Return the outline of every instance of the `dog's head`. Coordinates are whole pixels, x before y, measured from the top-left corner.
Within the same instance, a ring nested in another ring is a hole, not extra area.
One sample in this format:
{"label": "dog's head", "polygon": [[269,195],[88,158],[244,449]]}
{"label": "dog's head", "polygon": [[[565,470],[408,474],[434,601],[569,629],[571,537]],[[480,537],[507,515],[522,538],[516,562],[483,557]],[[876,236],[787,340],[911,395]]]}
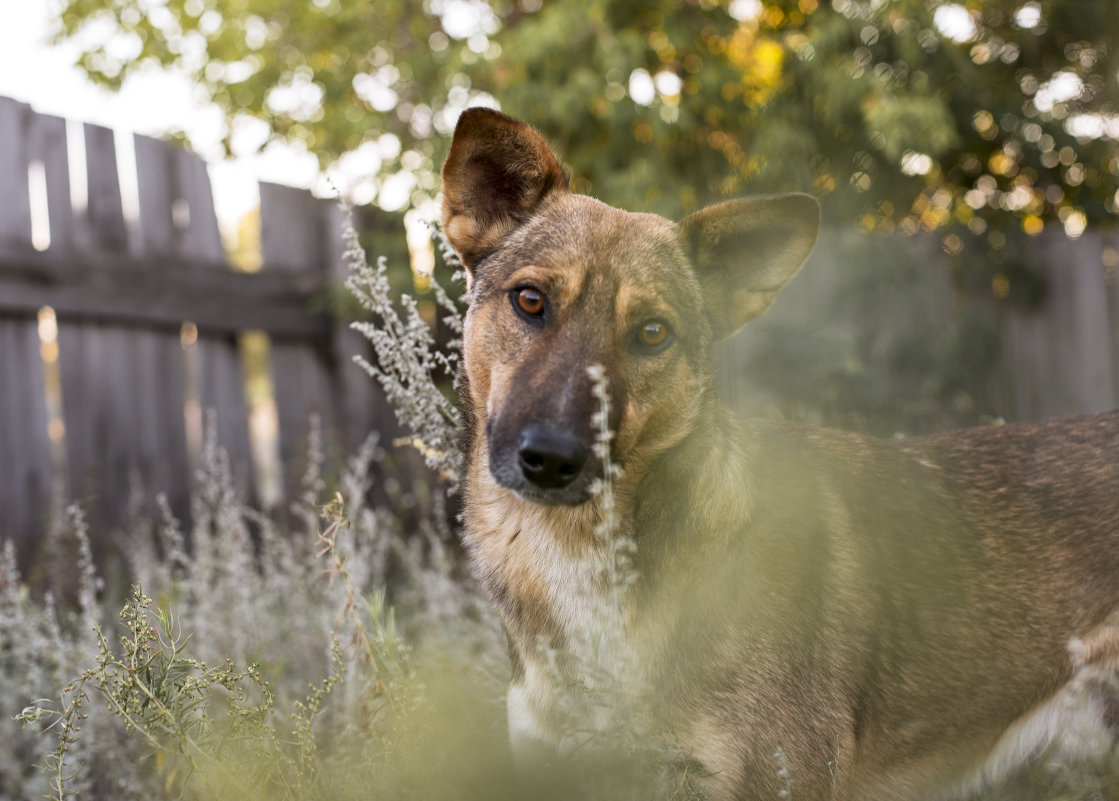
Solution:
{"label": "dog's head", "polygon": [[768,307],[783,284],[799,269],[814,245],[820,220],[816,201],[807,194],[736,200],[719,204],[674,223],[655,215],[624,212],[568,190],[568,174],[540,134],[528,126],[489,109],[470,109],[461,116],[443,172],[443,227],[467,269],[470,291],[464,343],[465,402],[472,411],[476,447],[485,446],[492,478],[524,499],[545,504],[577,505],[587,500],[601,466],[592,454],[592,415],[598,408],[587,367],[597,364],[605,368],[612,404],[613,458],[627,470],[639,470],[687,435],[710,392],[712,342],[730,335]]}

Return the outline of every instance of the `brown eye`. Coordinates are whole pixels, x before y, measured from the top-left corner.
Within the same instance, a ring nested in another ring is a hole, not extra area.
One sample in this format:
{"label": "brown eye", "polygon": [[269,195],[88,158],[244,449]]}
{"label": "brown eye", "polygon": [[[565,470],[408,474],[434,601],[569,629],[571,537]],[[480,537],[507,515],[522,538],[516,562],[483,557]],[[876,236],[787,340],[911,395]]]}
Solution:
{"label": "brown eye", "polygon": [[667,325],[658,321],[651,321],[644,324],[640,330],[639,335],[639,340],[642,345],[647,348],[657,348],[665,344],[669,335],[669,330]]}
{"label": "brown eye", "polygon": [[536,290],[531,288],[522,288],[516,292],[515,301],[518,308],[521,312],[530,316],[539,316],[543,313],[544,307],[544,299],[542,294]]}

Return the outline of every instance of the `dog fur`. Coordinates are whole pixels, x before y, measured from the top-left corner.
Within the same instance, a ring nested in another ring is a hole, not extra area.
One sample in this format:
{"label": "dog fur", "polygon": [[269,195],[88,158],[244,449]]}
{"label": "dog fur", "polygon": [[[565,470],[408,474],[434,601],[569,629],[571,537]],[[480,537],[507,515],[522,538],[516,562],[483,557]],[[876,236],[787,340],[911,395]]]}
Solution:
{"label": "dog fur", "polygon": [[1059,421],[1014,424],[891,441],[782,423],[738,421],[721,403],[714,388],[711,346],[763,312],[809,255],[818,231],[818,204],[805,194],[734,200],[674,221],[626,212],[569,191],[567,172],[538,131],[494,111],[473,108],[461,116],[444,170],[444,230],[468,270],[470,304],[466,315],[461,393],[465,416],[463,494],[467,550],[508,634],[513,670],[508,709],[515,751],[537,742],[559,747],[564,736],[540,643],[559,649],[592,621],[593,608],[572,588],[601,545],[593,532],[603,513],[591,489],[602,468],[591,452],[593,401],[587,366],[603,366],[612,398],[612,459],[624,469],[614,485],[621,531],[635,540],[637,581],[627,596],[626,633],[686,755],[704,769],[704,788],[713,799],[777,798],[784,787],[773,756],[783,750],[798,799],[899,799],[959,794],[1006,773],[1084,720],[1108,737],[1119,721],[1119,412]]}

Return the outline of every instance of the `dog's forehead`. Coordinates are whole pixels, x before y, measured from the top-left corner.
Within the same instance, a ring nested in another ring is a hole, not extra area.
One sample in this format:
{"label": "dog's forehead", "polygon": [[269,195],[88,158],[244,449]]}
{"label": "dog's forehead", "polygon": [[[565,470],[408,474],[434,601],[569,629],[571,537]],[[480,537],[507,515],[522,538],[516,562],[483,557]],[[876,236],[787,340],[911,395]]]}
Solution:
{"label": "dog's forehead", "polygon": [[565,195],[547,204],[531,221],[512,234],[490,263],[481,270],[485,284],[496,288],[528,264],[559,274],[580,285],[594,282],[600,289],[605,281],[616,291],[626,285],[640,288],[651,295],[664,295],[684,304],[700,295],[699,285],[682,250],[677,225],[655,214],[626,212],[582,195]]}
{"label": "dog's forehead", "polygon": [[680,256],[676,225],[664,218],[653,214],[632,213],[612,207],[586,196],[568,195],[545,208],[535,221],[535,225],[526,226],[525,234],[550,251],[554,248],[554,257],[587,262],[605,266],[615,262],[628,271],[641,261],[675,266]]}

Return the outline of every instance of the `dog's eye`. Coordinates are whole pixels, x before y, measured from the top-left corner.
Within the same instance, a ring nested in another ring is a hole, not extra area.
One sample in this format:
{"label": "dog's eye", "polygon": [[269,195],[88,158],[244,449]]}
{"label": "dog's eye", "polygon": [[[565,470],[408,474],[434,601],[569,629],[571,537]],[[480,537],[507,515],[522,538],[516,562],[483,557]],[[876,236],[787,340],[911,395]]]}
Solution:
{"label": "dog's eye", "polygon": [[526,287],[514,291],[514,302],[517,309],[524,314],[533,317],[538,317],[542,315],[544,310],[544,299],[543,294],[532,288]]}
{"label": "dog's eye", "polygon": [[647,350],[658,351],[666,347],[670,339],[670,329],[666,323],[656,320],[651,320],[643,324],[638,332],[638,342]]}

